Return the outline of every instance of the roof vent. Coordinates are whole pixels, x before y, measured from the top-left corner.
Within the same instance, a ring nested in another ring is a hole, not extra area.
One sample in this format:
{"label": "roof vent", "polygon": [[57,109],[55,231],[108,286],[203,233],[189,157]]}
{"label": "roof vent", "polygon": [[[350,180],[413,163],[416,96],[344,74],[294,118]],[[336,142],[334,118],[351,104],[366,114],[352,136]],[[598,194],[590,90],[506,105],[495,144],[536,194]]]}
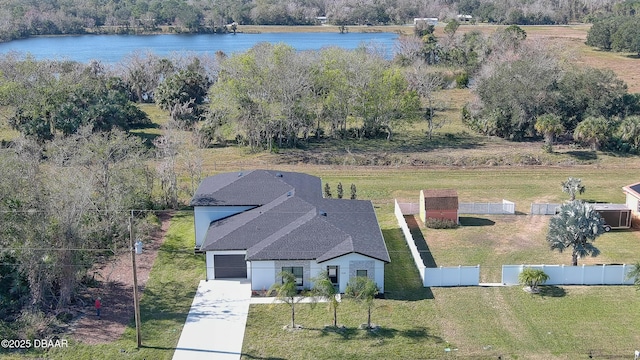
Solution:
{"label": "roof vent", "polygon": [[243,175],[243,173],[241,172],[239,172],[238,177],[244,176]]}
{"label": "roof vent", "polygon": [[321,210],[319,211],[319,215],[324,216],[325,216],[326,218],[327,214],[325,211]]}
{"label": "roof vent", "polygon": [[276,173],[276,175],[274,176],[279,177],[283,177],[283,174],[281,173]]}
{"label": "roof vent", "polygon": [[291,192],[290,190],[287,194],[288,197],[291,197],[293,194],[292,190]]}

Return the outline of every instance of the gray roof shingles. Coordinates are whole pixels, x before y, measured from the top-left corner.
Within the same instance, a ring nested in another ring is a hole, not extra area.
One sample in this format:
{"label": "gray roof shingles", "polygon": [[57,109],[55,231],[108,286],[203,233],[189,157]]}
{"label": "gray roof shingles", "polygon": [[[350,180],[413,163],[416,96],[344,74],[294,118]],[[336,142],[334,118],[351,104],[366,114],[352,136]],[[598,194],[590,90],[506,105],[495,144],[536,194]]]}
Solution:
{"label": "gray roof shingles", "polygon": [[240,177],[237,173],[217,175],[203,180],[191,203],[195,206],[259,205],[257,207],[231,217],[211,223],[201,250],[247,250],[247,260],[294,260],[315,259],[320,262],[351,253],[357,253],[387,262],[390,260],[371,201],[322,198],[320,179],[308,174],[255,170],[243,173]]}

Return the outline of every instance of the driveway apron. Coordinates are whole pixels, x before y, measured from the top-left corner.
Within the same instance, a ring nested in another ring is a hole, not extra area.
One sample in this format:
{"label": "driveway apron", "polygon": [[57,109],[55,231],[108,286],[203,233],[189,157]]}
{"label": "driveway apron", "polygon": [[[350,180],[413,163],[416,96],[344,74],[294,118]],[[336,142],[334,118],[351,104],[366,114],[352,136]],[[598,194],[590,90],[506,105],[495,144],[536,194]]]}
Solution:
{"label": "driveway apron", "polygon": [[221,360],[240,359],[244,334],[251,297],[251,288],[250,281],[245,279],[239,280],[217,280],[201,281],[197,290],[172,360],[217,359]]}

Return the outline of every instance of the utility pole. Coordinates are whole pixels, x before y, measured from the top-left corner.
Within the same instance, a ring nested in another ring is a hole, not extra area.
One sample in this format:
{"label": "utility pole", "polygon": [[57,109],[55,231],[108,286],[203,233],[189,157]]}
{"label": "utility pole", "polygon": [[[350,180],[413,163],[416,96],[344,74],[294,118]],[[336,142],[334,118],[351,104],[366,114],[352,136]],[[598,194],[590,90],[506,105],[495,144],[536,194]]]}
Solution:
{"label": "utility pole", "polygon": [[134,212],[135,211],[131,210],[131,215],[129,220],[130,240],[130,247],[132,264],[133,276],[133,286],[134,308],[135,318],[136,332],[137,348],[141,348],[141,332],[140,313],[138,295],[137,271],[136,262],[136,253],[133,238],[134,238],[133,221]]}

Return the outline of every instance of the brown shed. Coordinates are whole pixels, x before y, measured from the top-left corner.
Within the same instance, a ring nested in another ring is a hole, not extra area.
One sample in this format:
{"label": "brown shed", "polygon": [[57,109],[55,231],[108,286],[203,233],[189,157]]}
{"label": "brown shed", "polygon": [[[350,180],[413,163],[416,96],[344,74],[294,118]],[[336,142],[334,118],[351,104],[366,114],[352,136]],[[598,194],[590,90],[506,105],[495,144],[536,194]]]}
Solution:
{"label": "brown shed", "polygon": [[453,189],[432,189],[428,190],[420,190],[420,218],[424,223],[428,219],[438,219],[449,220],[459,223],[458,212],[458,198],[457,191]]}

